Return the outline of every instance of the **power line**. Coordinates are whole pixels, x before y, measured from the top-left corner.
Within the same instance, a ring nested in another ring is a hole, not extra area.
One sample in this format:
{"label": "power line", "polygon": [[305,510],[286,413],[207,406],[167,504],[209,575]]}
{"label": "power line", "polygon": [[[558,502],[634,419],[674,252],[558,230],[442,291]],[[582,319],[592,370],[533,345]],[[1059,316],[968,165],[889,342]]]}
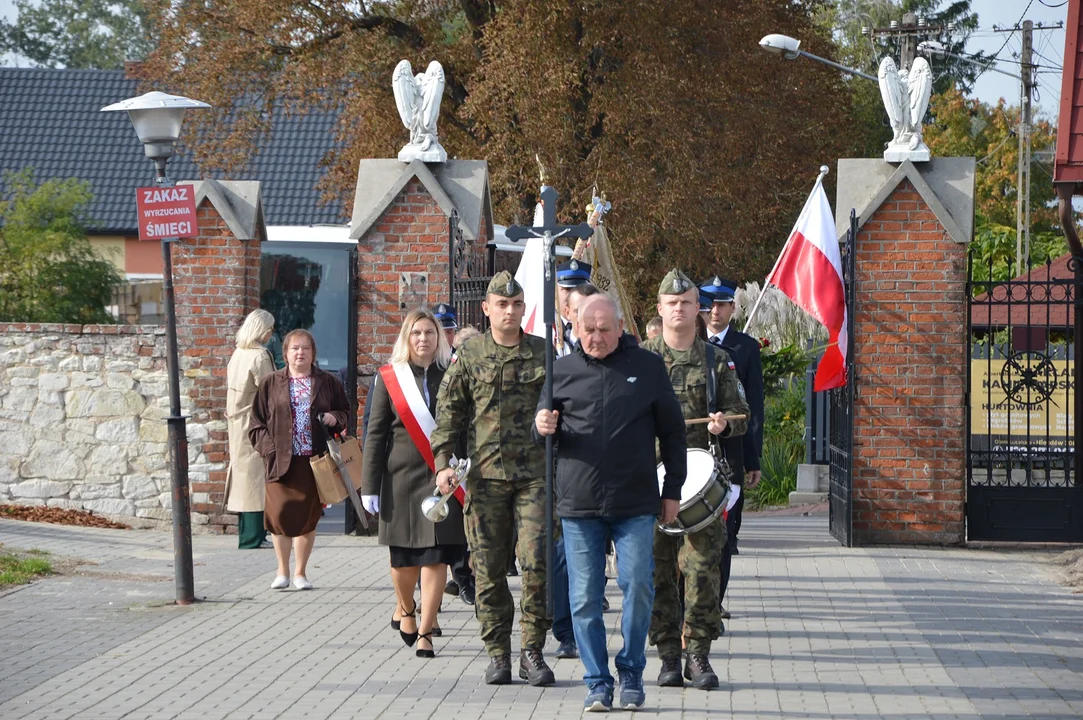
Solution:
{"label": "power line", "polygon": [[1057,8],[1062,7],[1067,4],[1068,0],[1064,0],[1064,1],[1056,5],[1052,5],[1048,3],[1044,0],[1038,0],[1042,5],[1051,8]]}
{"label": "power line", "polygon": [[[1034,0],[1030,0],[1030,1],[1019,18],[1016,22],[1000,48],[992,57],[994,61],[1007,46],[1013,35],[1019,29],[1019,25],[1033,4]],[[980,70],[975,77],[975,80],[983,74],[993,62],[990,62],[990,64]]]}

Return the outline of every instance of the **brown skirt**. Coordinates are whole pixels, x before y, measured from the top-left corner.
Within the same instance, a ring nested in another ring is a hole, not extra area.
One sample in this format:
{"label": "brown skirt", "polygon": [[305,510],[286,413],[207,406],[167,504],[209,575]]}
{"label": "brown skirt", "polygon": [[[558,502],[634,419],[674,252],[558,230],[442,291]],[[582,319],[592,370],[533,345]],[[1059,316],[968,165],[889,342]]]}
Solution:
{"label": "brown skirt", "polygon": [[266,483],[265,529],[273,534],[296,537],[315,531],[320,518],[322,509],[309,457],[292,456],[288,470],[278,481]]}

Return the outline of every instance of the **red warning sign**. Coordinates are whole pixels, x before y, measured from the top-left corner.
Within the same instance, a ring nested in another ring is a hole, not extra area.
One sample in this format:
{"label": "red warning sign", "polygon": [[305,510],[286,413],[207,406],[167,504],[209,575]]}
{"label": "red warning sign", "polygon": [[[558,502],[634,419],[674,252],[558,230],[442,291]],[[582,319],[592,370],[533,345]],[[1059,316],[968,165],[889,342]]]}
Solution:
{"label": "red warning sign", "polygon": [[139,237],[141,241],[159,240],[167,238],[177,238],[196,237],[198,233],[194,187],[190,185],[180,185],[173,187],[137,188],[137,199],[139,226]]}

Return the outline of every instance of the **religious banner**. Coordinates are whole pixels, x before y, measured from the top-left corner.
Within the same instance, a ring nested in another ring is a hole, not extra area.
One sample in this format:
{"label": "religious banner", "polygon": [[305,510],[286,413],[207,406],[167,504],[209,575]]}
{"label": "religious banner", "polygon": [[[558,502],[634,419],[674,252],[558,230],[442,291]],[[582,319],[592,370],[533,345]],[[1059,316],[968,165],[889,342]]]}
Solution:
{"label": "religious banner", "polygon": [[585,261],[592,266],[591,283],[611,296],[618,304],[625,319],[625,330],[639,339],[639,335],[632,304],[622,283],[603,218],[610,209],[612,204],[604,200],[604,193],[601,197],[594,197],[591,204],[587,206],[588,223],[596,230],[589,240],[577,242],[573,255],[574,258]]}
{"label": "religious banner", "polygon": [[1024,352],[1015,354],[1008,358],[971,359],[970,417],[972,437],[987,436],[990,450],[1021,451],[1026,448],[1033,450],[1060,449],[1072,446],[1073,437],[1072,394],[1072,361],[1052,359],[1042,353]]}

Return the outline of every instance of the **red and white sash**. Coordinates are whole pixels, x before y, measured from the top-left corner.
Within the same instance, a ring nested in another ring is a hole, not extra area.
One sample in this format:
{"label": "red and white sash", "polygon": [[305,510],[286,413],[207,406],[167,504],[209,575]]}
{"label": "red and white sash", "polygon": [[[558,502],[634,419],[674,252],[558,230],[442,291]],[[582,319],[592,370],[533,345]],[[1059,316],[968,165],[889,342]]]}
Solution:
{"label": "red and white sash", "polygon": [[[429,438],[436,426],[436,422],[427,405],[414,379],[413,373],[408,363],[395,363],[380,367],[380,376],[388,390],[389,396],[408,433],[430,470],[435,471],[435,459],[433,455]],[[454,492],[454,496],[463,504],[465,496],[465,480]]]}

